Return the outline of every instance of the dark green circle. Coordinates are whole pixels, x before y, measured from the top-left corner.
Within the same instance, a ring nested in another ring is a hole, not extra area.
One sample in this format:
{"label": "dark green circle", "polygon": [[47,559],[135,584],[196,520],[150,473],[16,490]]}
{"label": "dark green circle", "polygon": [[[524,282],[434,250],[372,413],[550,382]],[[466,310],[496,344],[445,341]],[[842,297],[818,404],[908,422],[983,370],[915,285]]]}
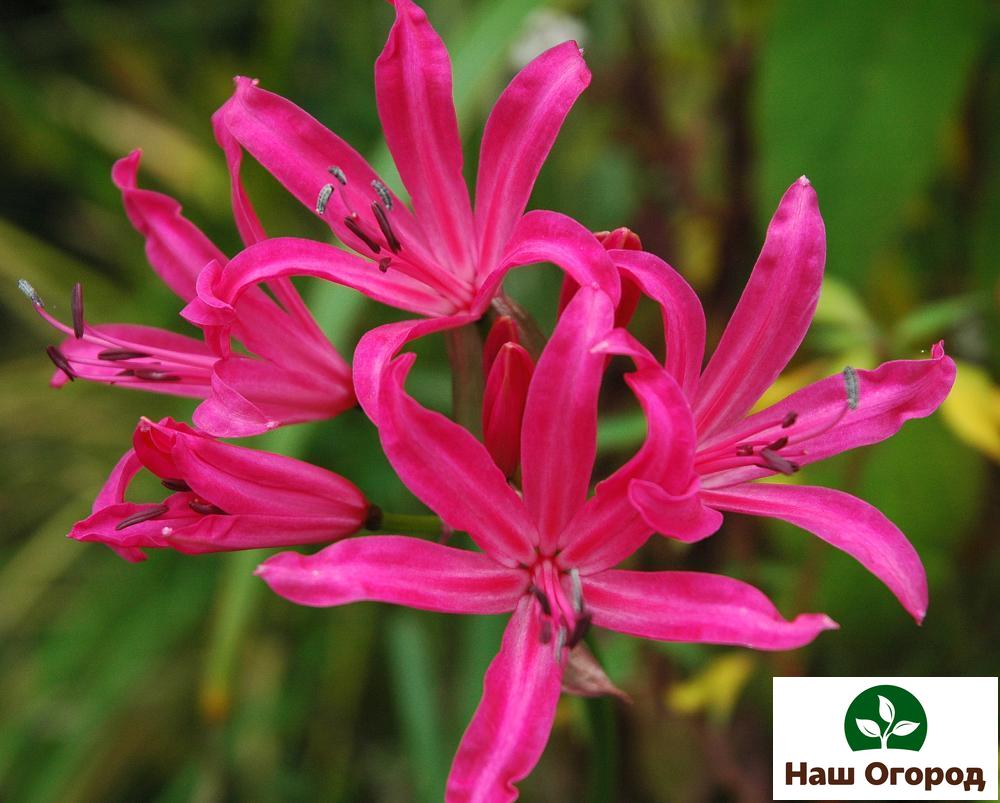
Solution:
{"label": "dark green circle", "polygon": [[[926,714],[922,705],[915,696],[903,688],[892,685],[880,685],[869,688],[856,696],[845,714],[844,731],[847,742],[853,751],[882,749],[884,739],[886,749],[920,750],[925,740],[928,726]],[[891,710],[881,705],[880,696],[889,701]],[[878,730],[879,736],[871,736],[862,731],[862,727],[871,732]],[[892,713],[892,721],[887,723],[885,715]],[[911,729],[911,725],[899,723],[916,723],[917,727]],[[892,733],[897,730],[904,733]]]}

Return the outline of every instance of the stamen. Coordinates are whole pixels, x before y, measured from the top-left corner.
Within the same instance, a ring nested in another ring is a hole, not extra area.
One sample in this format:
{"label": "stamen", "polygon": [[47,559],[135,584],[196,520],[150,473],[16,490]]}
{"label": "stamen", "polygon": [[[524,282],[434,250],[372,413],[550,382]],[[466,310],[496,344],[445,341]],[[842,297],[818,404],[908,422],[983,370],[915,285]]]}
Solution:
{"label": "stamen", "polygon": [[860,399],[860,384],[858,375],[856,369],[850,366],[846,366],[843,370],[843,375],[845,383],[848,400],[848,405],[850,410],[856,410]]}
{"label": "stamen", "polygon": [[366,234],[354,218],[347,216],[344,220],[344,224],[353,234],[364,242],[374,253],[378,254],[381,250],[381,246]]}
{"label": "stamen", "polygon": [[57,347],[51,345],[46,347],[46,352],[53,364],[67,376],[69,380],[74,381],[76,377],[70,363],[67,359]]}
{"label": "stamen", "polygon": [[334,186],[331,184],[325,184],[321,189],[318,196],[316,204],[316,212],[321,215],[325,213],[327,205],[334,191]]}
{"label": "stamen", "polygon": [[379,260],[378,265],[380,272],[385,273],[387,272],[390,266],[392,261],[390,257],[384,257]]}
{"label": "stamen", "polygon": [[781,427],[786,429],[794,425],[798,417],[798,413],[793,411],[788,413],[784,418],[781,423]]}
{"label": "stamen", "polygon": [[371,182],[371,186],[379,197],[383,205],[387,211],[391,211],[393,206],[392,198],[386,186],[380,181],[376,179]]}
{"label": "stamen", "polygon": [[551,620],[546,619],[541,622],[540,629],[539,640],[541,644],[547,644],[551,641],[552,633]]}
{"label": "stamen", "polygon": [[102,360],[111,361],[117,361],[133,359],[147,358],[152,355],[144,352],[124,349],[107,349],[98,353],[98,358]]}
{"label": "stamen", "polygon": [[572,632],[569,636],[567,643],[568,648],[574,648],[579,642],[583,640],[589,631],[592,621],[592,614],[587,612],[578,618]]}
{"label": "stamen", "polygon": [[44,308],[45,306],[44,302],[30,282],[25,279],[19,279],[17,283],[18,288],[29,300],[35,307]]}
{"label": "stamen", "polygon": [[764,461],[763,467],[788,475],[796,473],[800,467],[796,464],[786,459],[777,453],[768,448],[761,449],[760,456]]}
{"label": "stamen", "polygon": [[165,382],[180,381],[181,377],[179,375],[153,369],[148,369],[141,368],[137,369],[133,369],[130,374],[138,378],[150,381],[163,381]]}
{"label": "stamen", "polygon": [[784,436],[767,445],[766,449],[777,452],[788,445],[789,439],[787,436]]}
{"label": "stamen", "polygon": [[136,513],[122,520],[115,526],[115,530],[119,531],[132,526],[157,517],[167,512],[169,508],[162,504],[148,510]]}
{"label": "stamen", "polygon": [[340,167],[336,166],[328,166],[328,172],[336,178],[338,182],[342,185],[346,185],[347,183],[346,175]]}
{"label": "stamen", "polygon": [[528,591],[537,599],[545,616],[552,616],[552,609],[548,598],[542,590],[533,584]]}
{"label": "stamen", "polygon": [[368,509],[366,518],[364,522],[364,528],[372,531],[381,530],[383,522],[383,511],[377,505],[371,504]]}
{"label": "stamen", "polygon": [[188,502],[188,506],[194,511],[200,514],[206,515],[217,514],[224,514],[223,510],[215,505],[197,498]]}
{"label": "stamen", "polygon": [[578,614],[583,613],[583,593],[579,570],[576,568],[572,568],[569,573],[571,579],[572,589],[572,600],[574,611]]}
{"label": "stamen", "polygon": [[171,479],[161,479],[161,484],[169,490],[180,492],[187,492],[191,490],[190,486],[182,479]]}
{"label": "stamen", "polygon": [[79,282],[74,285],[71,295],[71,305],[73,326],[74,334],[77,339],[81,339],[84,334],[84,314],[82,285]]}
{"label": "stamen", "polygon": [[565,627],[559,627],[554,644],[554,659],[560,662],[562,650],[566,643],[567,632]]}
{"label": "stamen", "polygon": [[395,253],[399,253],[401,246],[392,229],[385,211],[377,202],[373,202],[371,206],[373,212],[380,229],[385,237],[389,248]]}

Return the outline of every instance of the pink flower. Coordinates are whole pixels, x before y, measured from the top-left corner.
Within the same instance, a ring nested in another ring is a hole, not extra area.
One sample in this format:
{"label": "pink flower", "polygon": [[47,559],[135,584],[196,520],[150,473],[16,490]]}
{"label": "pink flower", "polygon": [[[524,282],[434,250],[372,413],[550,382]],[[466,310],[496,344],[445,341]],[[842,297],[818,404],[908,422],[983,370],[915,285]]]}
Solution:
{"label": "pink flower", "polygon": [[[217,265],[199,280],[199,297],[187,307],[183,315],[201,327],[231,327],[237,300],[255,283],[291,275],[317,276],[357,289],[379,302],[436,319],[432,325],[410,321],[385,333],[381,343],[389,352],[369,352],[363,374],[378,378],[383,365],[408,338],[477,320],[489,306],[505,273],[513,267],[542,261],[556,261],[581,284],[599,283],[608,294],[617,295],[618,277],[608,261],[580,260],[579,253],[595,247],[589,232],[565,216],[539,210],[523,215],[533,184],[570,108],[591,78],[576,43],[566,42],[543,53],[518,73],[501,95],[487,121],[481,147],[474,212],[462,173],[463,158],[452,95],[451,67],[447,51],[422,10],[410,0],[395,0],[396,19],[375,69],[376,98],[386,140],[412,201],[412,211],[393,193],[358,152],[294,104],[257,86],[255,81],[238,77],[234,96],[215,114],[215,134],[226,153],[232,175],[234,211],[246,236],[260,228],[240,181],[239,172],[244,147],[313,213],[317,214],[354,253],[323,243],[294,238],[274,238],[249,248],[226,266]],[[357,394],[370,415],[374,413],[375,380],[363,380]]]}
{"label": "pink flower", "polygon": [[[636,550],[652,533],[628,501],[627,487],[639,478],[651,479],[676,495],[664,508],[676,529],[694,534],[718,526],[718,516],[685,493],[694,480],[694,429],[687,403],[672,377],[621,332],[611,333],[615,305],[604,293],[583,286],[566,308],[530,379],[521,434],[522,488],[519,496],[478,439],[445,417],[420,406],[402,388],[414,355],[404,354],[388,366],[380,394],[380,436],[388,458],[407,486],[451,528],[467,532],[483,552],[467,551],[404,536],[371,536],[340,542],[312,556],[284,552],[266,561],[257,571],[276,592],[300,604],[322,607],[372,599],[442,612],[481,614],[513,612],[499,652],[486,674],[483,698],[459,748],[448,782],[448,801],[498,801],[516,798],[515,782],[529,774],[543,750],[551,728],[567,656],[592,624],[645,638],[735,644],[764,649],[786,649],[801,646],[834,625],[826,616],[807,614],[787,622],[761,592],[733,579],[701,573],[619,571],[611,568]],[[632,460],[587,495],[596,452],[597,399],[607,352],[634,355],[638,370],[628,380],[648,416],[647,442]]]}
{"label": "pink flower", "polygon": [[[60,346],[48,350],[58,369],[51,382],[57,387],[76,377],[126,387],[203,399],[193,418],[200,428],[221,436],[251,435],[285,424],[335,416],[355,403],[349,366],[326,339],[288,279],[279,279],[269,285],[280,305],[257,288],[243,297],[235,314],[232,333],[254,356],[230,355],[228,340],[207,345],[202,341],[161,329],[127,324],[88,324],[84,318],[81,288],[74,289],[72,328],[48,315],[36,294],[28,293],[40,314],[55,327],[69,336]],[[137,188],[139,150],[116,162],[111,176],[121,190],[126,212],[135,228],[146,238],[146,254],[155,272],[182,300],[189,301],[196,296],[196,278],[204,266],[226,264],[228,258],[195,226],[181,215],[179,203],[164,194]]]}
{"label": "pink flower", "polygon": [[[754,482],[776,474],[792,474],[803,466],[855,447],[875,443],[893,435],[906,420],[930,415],[946,397],[954,381],[955,367],[939,343],[933,347],[930,359],[891,361],[872,371],[850,369],[802,389],[765,410],[748,415],[748,411],[776,379],[803,340],[819,298],[825,255],[825,233],[815,192],[804,176],[787,190],[769,226],[765,244],[740,301],[707,367],[701,372],[705,338],[705,320],[698,298],[677,272],[651,254],[626,250],[610,252],[621,272],[661,304],[667,345],[666,366],[691,403],[698,434],[695,468],[699,476],[701,501],[715,509],[783,519],[807,530],[854,557],[887,585],[911,615],[920,622],[928,606],[926,576],[918,555],[899,529],[874,507],[846,493],[827,488]],[[629,490],[633,502],[650,525],[672,536],[671,523],[660,515],[664,491],[640,480]]]}
{"label": "pink flower", "polygon": [[[75,524],[68,536],[78,540],[104,543],[129,561],[145,560],[144,548],[171,548],[188,554],[329,542],[358,531],[376,511],[354,485],[336,474],[295,459],[223,443],[168,418],[156,423],[143,418],[135,430],[132,447],[119,461],[95,501],[91,516]],[[172,493],[162,502],[138,503],[124,501],[127,488],[142,467],[155,474]]]}

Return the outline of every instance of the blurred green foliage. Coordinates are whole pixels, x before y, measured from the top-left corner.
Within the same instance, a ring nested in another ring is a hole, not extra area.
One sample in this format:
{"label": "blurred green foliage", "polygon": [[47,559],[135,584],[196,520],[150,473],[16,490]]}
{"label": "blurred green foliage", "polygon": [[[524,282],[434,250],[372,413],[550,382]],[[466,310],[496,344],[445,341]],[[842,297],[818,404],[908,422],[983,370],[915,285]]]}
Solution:
{"label": "blurred green foliage", "polygon": [[[998,663],[997,445],[1000,441],[1000,330],[997,313],[1000,213],[1000,52],[996,6],[986,2],[663,2],[659,0],[429,0],[428,12],[450,46],[470,176],[484,115],[514,69],[509,54],[524,38],[578,24],[595,81],[572,114],[535,191],[532,205],[567,211],[595,230],[627,225],[699,287],[716,337],[741,290],[780,191],[804,171],[818,189],[829,235],[828,283],[816,323],[783,389],[836,369],[918,354],[942,337],[963,367],[951,407],[883,444],[808,468],[806,480],[844,488],[878,505],[908,532],[929,568],[932,606],[924,628],[916,628],[886,591],[858,565],[793,528],[730,517],[722,534],[690,548],[655,540],[636,558],[639,565],[719,570],[758,584],[788,613],[823,609],[843,625],[804,650],[774,656],[688,645],[656,645],[601,633],[595,642],[612,678],[636,703],[563,701],[549,750],[522,790],[530,800],[623,800],[768,800],[770,677],[775,674],[992,674]],[[249,74],[308,109],[391,173],[373,104],[372,67],[391,20],[391,8],[378,2],[106,2],[5,3],[0,12],[0,277],[3,447],[0,458],[0,799],[13,801],[438,800],[453,751],[479,696],[482,673],[498,645],[503,621],[420,614],[368,604],[337,610],[300,609],[271,595],[251,575],[258,553],[190,558],[167,553],[132,567],[99,547],[66,542],[62,535],[83,515],[141,415],[188,417],[189,402],[79,384],[52,392],[42,347],[55,339],[13,287],[21,275],[34,282],[53,311],[67,317],[70,286],[85,283],[89,318],[183,328],[176,299],[154,280],[108,176],[112,160],[141,145],[145,182],[181,199],[189,215],[231,253],[237,248],[223,163],[210,135],[209,115],[228,96],[232,74]],[[363,415],[355,410],[331,422],[272,433],[258,445],[314,460],[353,478],[379,505],[402,512],[421,510],[392,474]],[[333,341],[348,354],[361,331],[394,316],[346,290],[302,283]],[[248,185],[271,234],[325,234],[264,172],[250,165]],[[619,389],[608,394],[601,469],[620,463],[643,436],[643,425]],[[559,279],[552,269],[518,272],[510,289],[549,326]],[[443,408],[450,396],[442,345],[421,344],[422,399]],[[643,305],[633,328],[655,340],[656,314]]]}

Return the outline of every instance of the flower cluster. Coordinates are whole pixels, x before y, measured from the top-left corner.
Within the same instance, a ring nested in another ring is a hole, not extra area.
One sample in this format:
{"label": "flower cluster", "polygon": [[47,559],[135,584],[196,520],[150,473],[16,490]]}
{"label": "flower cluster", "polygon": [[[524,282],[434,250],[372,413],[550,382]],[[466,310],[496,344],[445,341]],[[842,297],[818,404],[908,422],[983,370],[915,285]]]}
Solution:
{"label": "flower cluster", "polygon": [[[69,537],[103,543],[128,560],[144,560],[145,550],[168,548],[188,553],[323,544],[318,553],[282,552],[262,562],[257,573],[277,594],[302,605],[325,607],[372,599],[438,612],[511,615],[497,656],[486,673],[482,701],[458,748],[448,783],[447,800],[509,800],[544,750],[561,690],[575,691],[568,669],[595,663],[584,642],[592,625],[649,639],[741,645],[770,651],[800,647],[836,624],[825,615],[806,613],[787,620],[759,590],[735,579],[706,573],[615,569],[655,534],[690,543],[719,531],[725,511],[784,519],[854,557],[885,584],[917,622],[926,614],[927,584],[920,558],[901,532],[874,507],[839,490],[766,480],[894,434],[906,420],[932,414],[952,387],[955,366],[938,343],[928,359],[891,361],[873,370],[846,369],[757,412],[754,406],[797,351],[816,308],[824,268],[825,234],[815,191],[803,176],[792,184],[779,203],[745,290],[704,369],[706,326],[700,300],[682,276],[623,229],[595,234],[557,211],[525,211],[534,182],[566,116],[591,78],[578,46],[570,41],[544,52],[517,74],[495,103],[482,138],[473,204],[465,184],[448,54],[422,10],[410,0],[395,0],[396,19],[375,69],[378,116],[411,204],[396,195],[356,150],[295,105],[243,77],[212,122],[230,171],[233,212],[245,249],[227,257],[165,195],[138,187],[139,152],[121,158],[111,173],[156,274],[186,303],[181,316],[201,330],[201,339],[139,325],[90,323],[75,287],[70,324],[54,319],[27,281],[21,285],[41,315],[66,338],[48,349],[58,386],[76,378],[201,399],[191,425],[143,419],[86,518],[74,525]],[[359,402],[396,474],[448,529],[468,534],[473,550],[402,534],[358,534],[385,529],[382,511],[346,478],[301,461],[219,441],[339,414]],[[320,277],[417,316],[369,330],[361,339],[350,364],[333,348],[292,284],[292,276]],[[459,422],[422,406],[406,390],[414,359],[405,344],[435,332],[466,333],[483,356],[456,370],[456,382],[477,407]],[[646,439],[634,457],[593,488],[599,396],[611,356],[625,357],[635,368],[625,379],[647,419]],[[266,235],[239,177],[245,153],[255,159],[331,229],[341,245]],[[546,340],[501,285],[511,268],[553,262],[566,274],[556,327]],[[661,308],[666,357],[661,361],[626,328],[641,295]],[[126,489],[142,468],[158,477],[169,494],[161,501],[127,502]]]}

